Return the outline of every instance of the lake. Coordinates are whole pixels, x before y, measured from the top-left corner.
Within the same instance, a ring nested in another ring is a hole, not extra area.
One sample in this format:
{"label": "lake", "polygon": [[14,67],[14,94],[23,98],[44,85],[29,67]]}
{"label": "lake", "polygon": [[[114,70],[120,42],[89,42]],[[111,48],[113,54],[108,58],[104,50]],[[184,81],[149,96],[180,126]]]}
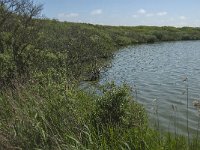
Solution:
{"label": "lake", "polygon": [[[187,135],[187,117],[188,119],[188,125],[191,136],[197,133],[198,127],[199,113],[194,107],[192,102],[195,100],[200,100],[200,41],[182,41],[180,42],[167,42],[151,44],[147,44],[137,45],[121,49],[115,55],[110,64],[112,66],[101,72],[99,84],[103,84],[106,82],[114,81],[118,85],[126,83],[132,88],[134,99],[145,107],[149,115],[150,123],[154,126],[156,122],[160,122],[156,126],[163,131],[175,132],[179,134]],[[188,100],[188,110],[187,107],[187,98]]]}

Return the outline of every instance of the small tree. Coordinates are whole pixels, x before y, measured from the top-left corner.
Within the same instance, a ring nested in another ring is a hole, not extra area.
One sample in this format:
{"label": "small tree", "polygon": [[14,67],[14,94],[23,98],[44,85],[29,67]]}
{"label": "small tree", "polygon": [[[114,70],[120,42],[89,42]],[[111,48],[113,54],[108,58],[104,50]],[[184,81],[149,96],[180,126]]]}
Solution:
{"label": "small tree", "polygon": [[[42,5],[38,5],[33,2],[35,1],[29,0],[0,0],[0,53],[10,53],[15,64],[15,68],[17,69],[12,72],[17,72],[17,74],[22,75],[28,72],[28,61],[30,56],[26,52],[27,48],[31,45],[34,46],[38,37],[39,30],[37,22],[38,22],[37,18],[39,17],[42,9]],[[6,34],[6,39],[5,37]]]}

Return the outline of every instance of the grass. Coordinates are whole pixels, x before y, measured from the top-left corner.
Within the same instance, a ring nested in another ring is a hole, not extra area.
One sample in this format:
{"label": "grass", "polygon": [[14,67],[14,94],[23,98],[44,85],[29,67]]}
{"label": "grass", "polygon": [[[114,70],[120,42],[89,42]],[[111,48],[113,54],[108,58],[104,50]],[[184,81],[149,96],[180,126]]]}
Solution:
{"label": "grass", "polygon": [[1,91],[0,98],[1,107],[0,112],[1,121],[0,126],[0,145],[2,149],[124,149],[131,149],[140,150],[149,149],[155,150],[166,149],[198,149],[200,146],[199,138],[195,138],[188,143],[187,138],[179,135],[175,135],[172,133],[162,133],[162,134],[148,126],[148,119],[144,109],[141,105],[134,101],[130,94],[130,89],[125,85],[121,87],[117,87],[112,83],[100,88],[101,94],[97,96],[95,93],[87,92],[80,90],[71,84],[63,84],[57,85],[52,82],[46,85],[41,85],[36,82],[23,85],[15,83],[14,89],[7,89]]}
{"label": "grass", "polygon": [[[10,148],[19,147],[25,149],[32,149],[36,148],[41,149],[57,149],[60,147],[64,148],[69,145],[76,146],[78,143],[87,148],[87,143],[90,138],[97,138],[95,142],[108,138],[105,131],[109,130],[115,134],[115,130],[120,130],[120,123],[123,122],[123,126],[134,126],[138,123],[142,122],[144,118],[139,117],[133,120],[133,122],[128,121],[129,118],[136,117],[139,115],[140,111],[136,111],[133,113],[126,114],[121,114],[121,117],[129,117],[127,118],[121,118],[117,120],[119,122],[111,122],[108,120],[103,125],[94,123],[94,121],[105,117],[98,111],[105,108],[98,109],[99,105],[97,101],[100,99],[107,101],[107,100],[104,96],[100,97],[93,95],[71,88],[67,88],[64,86],[57,87],[52,84],[45,86],[37,85],[16,85],[14,90],[7,90],[2,93],[0,97],[1,107],[1,146],[7,149]],[[122,96],[126,96],[126,89],[119,89],[119,91],[109,91],[114,96],[122,94],[121,98],[119,100],[119,111],[126,109],[124,108],[120,108],[121,105],[120,100],[125,100],[127,104],[131,102]],[[129,106],[139,109],[143,111],[139,105],[134,103]],[[92,137],[88,137],[88,130],[92,133]],[[104,135],[103,139],[98,139],[100,134]]]}

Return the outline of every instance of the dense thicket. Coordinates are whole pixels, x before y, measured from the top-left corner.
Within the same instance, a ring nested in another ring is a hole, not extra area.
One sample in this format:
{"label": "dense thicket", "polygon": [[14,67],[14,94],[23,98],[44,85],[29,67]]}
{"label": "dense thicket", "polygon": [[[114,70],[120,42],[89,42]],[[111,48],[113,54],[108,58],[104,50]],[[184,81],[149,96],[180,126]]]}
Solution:
{"label": "dense thicket", "polygon": [[108,58],[112,56],[114,51],[122,47],[135,44],[147,43],[151,43],[163,41],[191,40],[196,40],[200,39],[200,28],[195,28],[185,27],[181,28],[171,27],[149,27],[145,26],[131,27],[124,27],[104,26],[88,24],[61,22],[54,20],[41,20],[43,24],[42,32],[43,36],[41,39],[41,48],[46,50],[53,55],[56,55],[57,59],[59,54],[63,55],[68,58],[66,58],[66,64],[65,64],[76,78],[87,73],[87,71],[91,72],[97,68],[102,59]]}
{"label": "dense thicket", "polygon": [[[183,28],[169,27],[139,26],[135,27],[124,27],[104,26],[88,24],[61,22],[55,20],[41,19],[30,19],[36,17],[37,17],[42,7],[40,6],[36,9],[34,4],[32,2],[32,10],[26,10],[21,11],[26,13],[20,15],[13,12],[4,19],[6,14],[2,14],[0,20],[5,20],[4,23],[0,23],[2,27],[0,33],[0,55],[1,65],[0,82],[1,84],[6,83],[14,78],[25,77],[31,77],[50,72],[55,72],[55,77],[58,72],[66,75],[70,78],[80,79],[81,77],[88,78],[88,74],[92,72],[96,72],[102,64],[103,60],[112,56],[114,51],[123,46],[145,43],[151,43],[163,41],[192,40],[196,40],[200,39],[200,28],[182,27]],[[6,11],[4,7],[1,6],[2,10],[0,11]],[[14,7],[15,9],[19,9]]]}

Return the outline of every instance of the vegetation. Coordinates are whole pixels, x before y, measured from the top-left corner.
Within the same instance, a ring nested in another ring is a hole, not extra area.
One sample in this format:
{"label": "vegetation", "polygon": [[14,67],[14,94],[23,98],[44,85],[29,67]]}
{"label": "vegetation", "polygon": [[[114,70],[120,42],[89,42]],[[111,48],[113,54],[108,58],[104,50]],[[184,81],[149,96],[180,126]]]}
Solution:
{"label": "vegetation", "polygon": [[181,28],[169,27],[147,27],[143,26],[133,27],[117,27],[75,23],[63,22],[40,18],[41,5],[37,5],[31,0],[0,0],[0,120],[0,149],[143,149],[198,149],[200,145],[198,137],[188,143],[187,138],[176,135],[168,134],[161,135],[159,132],[149,128],[147,120],[147,116],[143,107],[135,102],[130,95],[130,89],[126,86],[118,87],[113,84],[109,84],[99,88],[98,94],[90,92],[86,92],[79,89],[77,83],[82,80],[91,80],[90,75],[98,75],[98,69],[104,65],[106,60],[112,56],[114,52],[121,47],[134,44],[181,40],[196,40],[200,39],[200,29],[185,27]]}
{"label": "vegetation", "polygon": [[[105,62],[106,59],[112,57],[114,51],[118,50],[121,46],[122,47],[135,44],[147,43],[151,43],[163,41],[191,40],[200,40],[200,28],[195,28],[185,27],[181,28],[171,27],[148,27],[144,26],[132,27],[122,27],[105,26],[88,24],[78,23],[61,22],[54,20],[50,20],[39,20],[42,22],[43,26],[41,30],[42,37],[40,37],[40,48],[44,53],[44,48],[49,53],[57,57],[57,61],[61,59],[61,62],[66,62],[65,66],[70,69],[66,72],[71,72],[71,75],[77,79],[87,79],[88,74],[103,65],[99,62]],[[66,59],[59,57],[65,55]],[[44,68],[48,68],[49,63],[44,63],[48,65]],[[39,63],[38,66],[42,66]],[[61,64],[58,65],[60,68]]]}

